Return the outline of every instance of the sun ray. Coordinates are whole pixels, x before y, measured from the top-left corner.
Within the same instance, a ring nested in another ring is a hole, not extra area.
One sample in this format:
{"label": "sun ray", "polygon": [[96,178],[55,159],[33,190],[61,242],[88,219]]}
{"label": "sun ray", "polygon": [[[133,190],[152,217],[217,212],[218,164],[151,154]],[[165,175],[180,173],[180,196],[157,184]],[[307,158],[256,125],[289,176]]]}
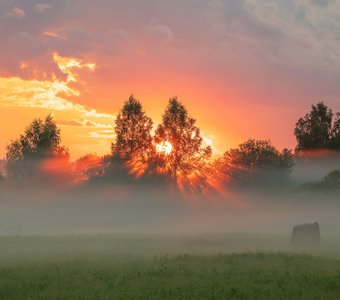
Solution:
{"label": "sun ray", "polygon": [[159,154],[160,153],[167,155],[170,155],[173,149],[173,147],[171,143],[167,141],[162,141],[162,142],[156,145],[156,150]]}

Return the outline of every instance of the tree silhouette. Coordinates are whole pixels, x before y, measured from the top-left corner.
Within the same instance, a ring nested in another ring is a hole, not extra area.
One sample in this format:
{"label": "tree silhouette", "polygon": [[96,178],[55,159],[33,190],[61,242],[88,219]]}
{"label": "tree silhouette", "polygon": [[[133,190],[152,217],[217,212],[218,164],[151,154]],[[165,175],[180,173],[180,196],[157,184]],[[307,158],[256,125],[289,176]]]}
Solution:
{"label": "tree silhouette", "polygon": [[97,178],[102,177],[104,174],[104,165],[103,158],[94,153],[90,153],[77,159],[73,164],[73,176],[77,182],[84,182]]}
{"label": "tree silhouette", "polygon": [[200,164],[211,156],[211,147],[202,147],[202,139],[199,128],[195,126],[196,121],[188,115],[188,112],[184,105],[179,102],[177,98],[171,98],[168,103],[168,105],[162,118],[162,122],[156,130],[154,140],[156,144],[167,142],[171,144],[172,150],[167,154],[159,154],[160,158],[159,163],[163,161],[165,170],[170,174],[171,178],[178,183],[179,177],[184,177],[189,175],[196,171]]}
{"label": "tree silhouette", "polygon": [[51,115],[48,115],[45,120],[39,119],[34,119],[32,123],[27,127],[23,135],[21,135],[19,139],[13,141],[6,147],[7,172],[9,176],[19,179],[23,179],[29,176],[34,172],[37,165],[42,160],[59,158],[68,159],[69,155],[68,150],[64,147],[60,145],[61,140],[60,131],[57,127]]}
{"label": "tree silhouette", "polygon": [[293,155],[287,148],[280,152],[273,146],[269,140],[260,140],[248,139],[245,143],[240,144],[238,148],[231,149],[224,154],[221,164],[224,172],[225,172],[232,183],[265,184],[281,184],[288,181],[290,172],[293,165]]}
{"label": "tree silhouette", "polygon": [[339,111],[336,115],[336,118],[334,122],[331,134],[331,148],[335,150],[340,151],[340,114]]}
{"label": "tree silhouette", "polygon": [[142,104],[135,98],[131,95],[128,100],[124,103],[123,107],[120,111],[115,122],[115,127],[116,139],[112,146],[112,153],[119,153],[123,157],[128,158],[137,153],[141,153],[146,154],[150,148],[152,142],[151,131],[153,123],[151,119],[147,116],[143,110]]}
{"label": "tree silhouette", "polygon": [[328,149],[332,148],[332,130],[332,124],[333,114],[332,110],[327,107],[322,101],[316,105],[312,105],[312,110],[303,117],[298,120],[295,127],[294,133],[297,139],[297,143],[296,150],[301,151],[323,149]]}
{"label": "tree silhouette", "polygon": [[2,172],[2,162],[0,159],[0,183],[4,181],[5,179],[5,178]]}
{"label": "tree silhouette", "polygon": [[116,138],[114,143],[112,143],[110,161],[106,170],[105,175],[109,175],[109,177],[117,176],[117,175],[126,180],[130,177],[126,173],[126,169],[138,176],[142,175],[146,171],[149,158],[153,149],[151,131],[153,124],[152,120],[148,117],[144,111],[141,102],[131,95],[128,100],[124,102],[124,104],[117,117],[115,123],[115,130]]}
{"label": "tree silhouette", "polygon": [[323,190],[328,192],[334,192],[338,193],[340,190],[340,170],[338,169],[334,169],[336,170],[331,171],[327,174],[320,180],[316,181],[311,181],[303,183],[299,185],[299,189],[306,190]]}

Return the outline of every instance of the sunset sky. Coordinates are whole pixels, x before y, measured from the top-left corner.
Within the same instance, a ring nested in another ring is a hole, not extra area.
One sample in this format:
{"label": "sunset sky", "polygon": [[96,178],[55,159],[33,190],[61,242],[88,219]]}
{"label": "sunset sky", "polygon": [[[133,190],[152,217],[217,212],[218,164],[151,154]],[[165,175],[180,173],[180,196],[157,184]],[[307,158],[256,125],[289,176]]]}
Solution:
{"label": "sunset sky", "polygon": [[340,111],[340,1],[331,0],[134,0],[0,0],[0,158],[4,156],[6,144],[20,135],[34,117],[44,117],[51,112],[62,131],[62,143],[70,148],[72,159],[93,151],[99,154],[108,153],[114,137],[113,130],[115,116],[124,101],[133,93],[142,102],[147,113],[157,126],[170,96],[178,96],[197,122],[207,143],[211,143],[217,152],[221,153],[250,137],[258,139],[271,139],[275,146],[295,148],[293,132],[295,121],[307,112],[312,104],[322,100],[335,111]]}

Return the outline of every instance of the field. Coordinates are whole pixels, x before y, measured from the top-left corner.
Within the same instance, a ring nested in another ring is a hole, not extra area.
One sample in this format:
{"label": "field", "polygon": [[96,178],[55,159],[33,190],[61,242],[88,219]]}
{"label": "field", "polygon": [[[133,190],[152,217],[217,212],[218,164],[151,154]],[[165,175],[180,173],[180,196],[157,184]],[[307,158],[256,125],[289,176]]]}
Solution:
{"label": "field", "polygon": [[289,247],[289,236],[278,236],[247,234],[211,235],[202,236],[120,235],[86,235],[38,237],[30,236],[0,237],[0,299],[33,299],[186,299],[340,299],[340,266],[339,245],[336,239],[325,238],[321,248],[309,253],[296,252]]}

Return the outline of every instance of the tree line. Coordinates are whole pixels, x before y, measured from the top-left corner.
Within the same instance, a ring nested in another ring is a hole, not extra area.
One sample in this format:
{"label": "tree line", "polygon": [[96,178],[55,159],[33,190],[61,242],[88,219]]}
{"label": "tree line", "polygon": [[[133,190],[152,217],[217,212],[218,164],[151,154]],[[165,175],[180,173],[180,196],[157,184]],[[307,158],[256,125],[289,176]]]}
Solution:
{"label": "tree line", "polygon": [[[176,98],[171,98],[162,116],[162,121],[152,133],[153,122],[145,112],[141,102],[132,95],[124,103],[117,116],[114,124],[115,138],[111,145],[111,152],[101,158],[94,154],[89,154],[71,163],[68,149],[61,145],[61,133],[51,115],[43,119],[35,119],[18,139],[11,141],[6,150],[6,179],[18,181],[35,179],[46,180],[46,165],[52,169],[53,162],[64,169],[71,180],[82,182],[150,182],[167,182],[178,188],[202,191],[214,187],[214,182],[218,181],[223,183],[243,186],[264,184],[279,185],[289,185],[294,159],[293,151],[288,149],[278,150],[273,146],[270,140],[261,140],[249,139],[236,148],[226,151],[222,156],[215,158],[211,147],[204,145],[200,130],[196,125],[196,120],[190,116],[185,106]],[[312,106],[311,111],[296,122],[294,133],[297,141],[296,153],[314,150],[329,150],[340,151],[340,113],[333,114],[324,102]]]}

